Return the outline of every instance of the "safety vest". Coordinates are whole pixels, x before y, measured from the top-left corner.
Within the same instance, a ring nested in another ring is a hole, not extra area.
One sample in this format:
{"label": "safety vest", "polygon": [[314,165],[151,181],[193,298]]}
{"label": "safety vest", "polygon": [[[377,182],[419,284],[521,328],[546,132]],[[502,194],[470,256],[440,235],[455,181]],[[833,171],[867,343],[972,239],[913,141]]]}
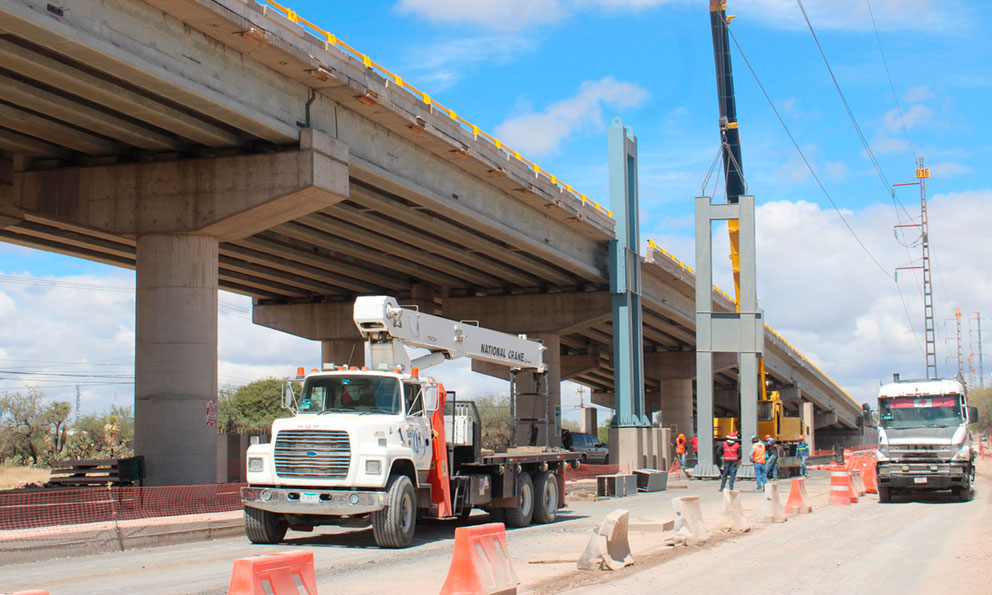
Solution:
{"label": "safety vest", "polygon": [[683,435],[679,435],[676,439],[676,454],[685,454],[686,450],[686,441]]}
{"label": "safety vest", "polygon": [[752,461],[755,463],[765,463],[766,459],[765,445],[760,442],[753,445],[752,456]]}
{"label": "safety vest", "polygon": [[738,461],[740,458],[740,444],[733,442],[727,441],[724,443],[723,454],[723,459],[730,461]]}
{"label": "safety vest", "polygon": [[801,457],[806,456],[808,457],[810,449],[809,444],[803,441],[798,445],[797,450],[797,456]]}

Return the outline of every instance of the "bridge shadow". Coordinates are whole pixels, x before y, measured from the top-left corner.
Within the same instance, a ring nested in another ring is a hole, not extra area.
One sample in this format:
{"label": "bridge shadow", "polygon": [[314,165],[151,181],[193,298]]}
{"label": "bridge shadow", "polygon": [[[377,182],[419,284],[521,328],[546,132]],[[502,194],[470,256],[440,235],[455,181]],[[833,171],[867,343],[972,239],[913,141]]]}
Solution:
{"label": "bridge shadow", "polygon": [[[292,531],[280,545],[306,547],[360,549],[380,549],[375,542],[372,527],[350,529],[346,528],[328,527],[333,532],[319,533],[322,528],[316,528],[317,533],[310,535]],[[418,519],[414,539],[409,549],[414,549],[420,546],[447,540],[453,541],[455,532],[458,527],[472,526],[496,522],[504,522],[501,515],[485,514],[476,514],[466,519]],[[558,522],[586,519],[590,516],[567,511],[559,513],[556,521],[546,526],[552,526]],[[506,527],[507,533],[541,525],[532,524],[527,527],[516,528]]]}

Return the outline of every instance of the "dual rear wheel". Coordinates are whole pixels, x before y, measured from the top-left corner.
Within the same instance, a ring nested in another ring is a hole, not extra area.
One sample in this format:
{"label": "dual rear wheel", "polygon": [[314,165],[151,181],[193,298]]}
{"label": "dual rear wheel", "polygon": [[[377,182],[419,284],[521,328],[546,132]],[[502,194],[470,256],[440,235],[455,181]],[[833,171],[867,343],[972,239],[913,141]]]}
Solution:
{"label": "dual rear wheel", "polygon": [[532,522],[540,524],[551,523],[556,519],[560,496],[559,485],[556,477],[551,471],[537,472],[533,478],[528,472],[522,471],[517,474],[516,481],[517,486],[515,507],[505,509],[505,518],[507,526],[518,527],[528,526]]}

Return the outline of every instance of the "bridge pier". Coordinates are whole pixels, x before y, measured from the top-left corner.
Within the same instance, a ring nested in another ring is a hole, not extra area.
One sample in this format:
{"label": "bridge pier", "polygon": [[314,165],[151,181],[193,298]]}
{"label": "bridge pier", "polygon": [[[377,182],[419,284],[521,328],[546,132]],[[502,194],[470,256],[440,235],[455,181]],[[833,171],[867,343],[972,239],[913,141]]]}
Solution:
{"label": "bridge pier", "polygon": [[215,483],[217,461],[216,432],[217,366],[218,239],[210,236],[182,234],[147,234],[137,238],[135,385],[135,453],[145,456],[148,485],[174,485]]}

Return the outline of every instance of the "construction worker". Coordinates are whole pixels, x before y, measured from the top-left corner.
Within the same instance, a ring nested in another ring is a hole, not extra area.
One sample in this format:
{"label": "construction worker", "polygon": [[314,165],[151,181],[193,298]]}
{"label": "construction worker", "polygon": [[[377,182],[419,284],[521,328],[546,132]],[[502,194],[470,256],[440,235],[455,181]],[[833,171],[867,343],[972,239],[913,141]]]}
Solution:
{"label": "construction worker", "polygon": [[698,463],[698,436],[694,436],[688,440],[692,450],[692,461],[694,464]]}
{"label": "construction worker", "polygon": [[718,453],[722,461],[722,467],[720,491],[723,491],[729,477],[729,488],[733,491],[737,470],[741,455],[741,446],[738,442],[738,438],[737,434],[733,432],[728,434],[727,438],[718,448]]}
{"label": "construction worker", "polygon": [[776,441],[771,435],[766,435],[764,440],[766,453],[766,466],[765,464],[766,474],[768,479],[778,479],[778,471],[777,467],[778,453],[778,449]]}
{"label": "construction worker", "polygon": [[751,437],[752,447],[752,453],[751,457],[754,466],[755,476],[757,484],[757,491],[763,491],[767,479],[765,466],[766,460],[766,455],[765,444],[758,440],[758,436],[754,435]]}
{"label": "construction worker", "polygon": [[685,460],[686,446],[687,442],[684,434],[680,433],[676,438],[675,443],[675,453],[681,469],[685,469]]}
{"label": "construction worker", "polygon": [[805,436],[800,436],[800,439],[796,449],[796,454],[800,461],[800,469],[803,476],[807,476],[807,470],[806,461],[810,454],[810,446],[805,440]]}

